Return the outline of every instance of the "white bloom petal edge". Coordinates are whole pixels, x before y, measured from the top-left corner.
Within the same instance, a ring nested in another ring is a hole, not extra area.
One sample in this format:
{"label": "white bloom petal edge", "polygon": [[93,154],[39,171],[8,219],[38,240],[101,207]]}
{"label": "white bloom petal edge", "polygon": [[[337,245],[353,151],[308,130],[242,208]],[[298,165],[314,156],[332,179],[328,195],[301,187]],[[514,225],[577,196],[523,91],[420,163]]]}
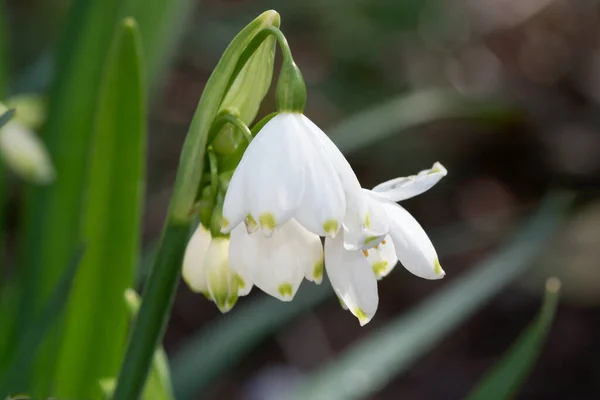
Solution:
{"label": "white bloom petal edge", "polygon": [[[252,234],[248,233],[243,225],[236,227],[231,234],[230,257],[230,264],[233,271],[237,273],[244,279],[254,284],[266,293],[283,301],[292,301],[304,277],[309,275],[308,271],[317,271],[322,264],[322,252],[320,239],[315,235],[309,232],[293,219],[275,229],[271,237],[267,237],[257,232]],[[318,282],[318,273],[313,280]]]}
{"label": "white bloom petal edge", "polygon": [[344,248],[343,239],[339,236],[335,238],[325,238],[325,264],[328,277],[336,294],[341,301],[358,319],[361,326],[369,322],[375,314],[378,306],[378,300],[377,281],[367,258],[362,251],[349,251]]}
{"label": "white bloom petal edge", "polygon": [[407,270],[415,275],[425,279],[440,279],[444,277],[445,273],[441,267],[436,251],[431,241],[421,226],[411,214],[398,204],[389,202],[383,203],[386,212],[390,219],[390,234],[398,259]]}
{"label": "white bloom petal edge", "polygon": [[393,242],[389,235],[382,240],[380,244],[370,249],[366,250],[368,254],[367,258],[372,267],[374,273],[377,279],[379,280],[386,276],[391,272],[398,262],[398,260]]}
{"label": "white bloom petal edge", "polygon": [[208,290],[204,268],[204,261],[207,251],[212,239],[210,232],[200,224],[191,237],[186,248],[184,255],[183,262],[182,277],[190,289],[196,293],[207,292]]}
{"label": "white bloom petal edge", "polygon": [[394,202],[398,202],[415,196],[423,193],[431,188],[445,176],[447,175],[447,170],[441,163],[437,162],[429,169],[420,171],[417,175],[396,178],[382,183],[373,188],[373,192],[385,198]]}

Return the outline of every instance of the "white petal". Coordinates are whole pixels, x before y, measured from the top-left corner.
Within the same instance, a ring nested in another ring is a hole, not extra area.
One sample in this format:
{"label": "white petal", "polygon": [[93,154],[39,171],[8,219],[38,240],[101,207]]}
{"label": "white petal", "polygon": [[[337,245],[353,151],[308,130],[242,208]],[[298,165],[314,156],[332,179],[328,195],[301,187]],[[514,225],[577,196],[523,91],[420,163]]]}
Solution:
{"label": "white petal", "polygon": [[276,226],[280,226],[290,219],[303,198],[304,192],[305,153],[312,150],[299,121],[301,114],[282,113],[276,116],[265,125],[250,144],[244,154],[242,161],[247,160],[245,167],[245,190],[249,205],[250,213],[259,224],[265,234],[270,235]]}
{"label": "white petal", "polygon": [[238,298],[238,286],[237,281],[229,267],[229,239],[220,237],[212,239],[205,256],[204,265],[209,296],[215,303],[221,312],[226,313],[234,306]]}
{"label": "white petal", "polygon": [[447,174],[446,168],[440,163],[436,161],[430,169],[421,171],[416,175],[396,178],[380,184],[373,188],[373,191],[389,200],[396,202],[410,198],[420,194],[428,190]]}
{"label": "white petal", "polygon": [[[312,150],[306,153],[305,168],[305,189],[304,196],[296,213],[295,218],[298,222],[310,231],[320,236],[335,236],[341,228],[346,210],[346,202],[344,189],[338,173],[330,159],[328,151],[317,137],[324,134],[320,129],[318,133],[305,133],[306,138],[312,146]],[[305,124],[307,130],[314,129],[315,124]]]}
{"label": "white petal", "polygon": [[183,264],[182,277],[190,289],[195,292],[206,292],[208,288],[205,276],[204,263],[205,256],[212,239],[209,231],[199,224],[196,230],[191,237],[189,241],[184,255]]}
{"label": "white petal", "polygon": [[52,182],[55,177],[55,172],[50,157],[42,140],[32,131],[18,122],[10,121],[0,129],[0,154],[7,166],[20,176],[25,179],[38,183],[46,184]]}
{"label": "white petal", "polygon": [[323,246],[320,237],[314,233],[310,232],[294,220],[290,220],[286,225],[286,232],[289,233],[290,240],[294,241],[294,247],[303,250],[297,255],[299,263],[304,267],[305,277],[310,281],[318,284],[322,283],[324,265]]}
{"label": "white petal", "polygon": [[234,228],[230,235],[229,260],[231,270],[238,281],[238,296],[246,296],[251,290],[253,286],[251,272],[252,265],[247,261],[250,259],[255,259],[256,257],[255,253],[257,249],[251,246],[252,243],[245,237],[250,235],[249,234],[243,223]]}
{"label": "white petal", "polygon": [[380,244],[368,250],[368,256],[367,258],[372,267],[373,270],[378,280],[388,275],[397,264],[398,260],[393,242],[388,234]]}
{"label": "white petal", "polygon": [[328,276],[332,286],[337,295],[345,306],[358,318],[361,325],[368,323],[372,318],[377,310],[378,302],[377,282],[371,266],[364,254],[360,251],[349,251],[344,248],[343,243],[341,235],[335,238],[325,238],[325,263]]}
{"label": "white petal", "polygon": [[294,219],[276,229],[269,238],[259,233],[249,234],[243,229],[236,228],[231,237],[231,269],[241,275],[248,274],[253,284],[265,292],[283,301],[292,301],[308,267],[308,263],[312,262],[314,267],[314,257],[310,257],[306,247],[306,242],[298,239],[300,229],[304,230]]}
{"label": "white petal", "polygon": [[222,212],[222,223],[221,232],[228,233],[242,222],[248,214],[249,210],[247,206],[248,203],[245,191],[245,183],[247,168],[246,170],[245,163],[246,160],[242,159],[238,165],[229,183],[225,197]]}
{"label": "white petal", "polygon": [[399,260],[407,270],[415,275],[425,279],[439,279],[444,277],[445,273],[442,269],[437,255],[433,245],[426,233],[414,217],[398,204],[390,202],[383,202],[384,208],[390,219],[390,234]]}
{"label": "white petal", "polygon": [[383,208],[379,199],[371,195],[371,191],[362,188],[360,194],[367,207],[366,217],[364,221],[358,221],[349,213],[344,224],[344,247],[348,250],[355,250],[368,249],[378,245],[389,232],[389,219]]}
{"label": "white petal", "polygon": [[[355,174],[350,165],[341,152],[337,147],[322,130],[306,117],[304,117],[303,123],[312,134],[313,140],[321,146],[327,152],[328,157],[338,174],[346,197],[346,214],[343,223],[345,231],[344,236],[347,248],[352,249],[362,248],[362,240],[369,236],[380,235],[386,233],[372,230],[368,227],[370,221],[369,208],[367,201],[364,196],[359,182]],[[347,232],[356,233],[357,236],[347,235]],[[360,233],[365,229],[365,233]]]}

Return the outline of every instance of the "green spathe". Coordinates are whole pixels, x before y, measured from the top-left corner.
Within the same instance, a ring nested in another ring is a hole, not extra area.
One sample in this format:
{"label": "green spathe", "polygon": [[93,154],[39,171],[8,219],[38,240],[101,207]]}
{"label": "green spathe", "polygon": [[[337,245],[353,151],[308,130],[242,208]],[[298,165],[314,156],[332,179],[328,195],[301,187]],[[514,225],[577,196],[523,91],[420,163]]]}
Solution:
{"label": "green spathe", "polygon": [[280,19],[278,12],[271,10],[263,13],[243,29],[233,40],[226,50],[207,82],[191,124],[182,150],[179,169],[175,184],[175,188],[169,211],[169,218],[181,222],[190,220],[198,183],[202,175],[204,154],[208,134],[214,119],[222,107],[223,101],[227,95],[227,90],[231,88],[242,70],[237,70],[239,60],[246,49],[250,44],[266,27],[272,26],[279,27]]}

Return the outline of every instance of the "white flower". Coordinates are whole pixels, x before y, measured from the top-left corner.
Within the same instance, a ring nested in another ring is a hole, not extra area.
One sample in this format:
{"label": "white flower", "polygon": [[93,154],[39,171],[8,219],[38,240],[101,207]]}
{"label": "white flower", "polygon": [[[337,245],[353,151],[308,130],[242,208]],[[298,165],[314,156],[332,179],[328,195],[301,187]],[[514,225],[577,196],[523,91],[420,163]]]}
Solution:
{"label": "white flower", "polygon": [[[34,182],[44,184],[52,182],[55,177],[55,172],[46,149],[42,141],[28,128],[17,121],[13,120],[0,128],[0,154],[3,160],[11,170],[24,179]],[[7,109],[0,103],[0,115]]]}
{"label": "white flower", "polygon": [[207,298],[215,303],[221,312],[228,312],[235,304],[239,296],[243,296],[249,293],[252,287],[251,282],[245,280],[230,270],[229,263],[229,239],[222,237],[212,238],[211,233],[200,224],[190,239],[184,255],[182,277],[192,291],[203,293]]}
{"label": "white flower", "polygon": [[[229,184],[223,207],[223,232],[230,232],[245,220],[252,227],[259,227],[266,236],[273,234],[274,230],[292,219],[314,234],[321,236],[335,237],[343,225],[345,246],[350,249],[362,248],[367,238],[380,238],[388,231],[383,218],[371,218],[384,212],[376,202],[370,209],[356,177],[346,159],[324,132],[301,113],[282,113],[277,115],[266,124],[249,145]],[[383,221],[384,225],[380,226],[374,221]]]}
{"label": "white flower", "polygon": [[399,260],[408,271],[422,278],[429,279],[440,279],[445,275],[433,245],[422,227],[407,211],[395,202],[415,196],[429,189],[448,173],[440,163],[435,163],[431,169],[422,171],[416,176],[394,179],[376,186],[373,190],[363,190],[369,204],[373,207],[377,206],[382,207],[389,224],[389,235],[379,242],[375,242],[372,248],[355,251],[348,251],[340,238],[325,238],[325,263],[327,273],[333,288],[343,305],[357,317],[362,326],[370,321],[378,308],[377,280],[389,274]]}
{"label": "white flower", "polygon": [[283,301],[291,301],[304,278],[317,283],[321,282],[323,274],[323,248],[319,236],[308,231],[297,222],[292,219],[277,228],[276,226],[270,238],[257,232],[251,234],[243,224],[239,224],[231,233],[229,255],[231,269],[240,276],[246,282],[251,282],[266,293]]}

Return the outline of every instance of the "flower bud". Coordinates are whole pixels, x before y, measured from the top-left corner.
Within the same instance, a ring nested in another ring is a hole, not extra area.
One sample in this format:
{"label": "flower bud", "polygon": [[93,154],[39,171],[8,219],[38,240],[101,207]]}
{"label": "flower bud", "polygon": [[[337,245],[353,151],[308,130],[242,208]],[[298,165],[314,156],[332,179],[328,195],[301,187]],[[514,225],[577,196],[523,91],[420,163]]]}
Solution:
{"label": "flower bud", "polygon": [[200,224],[189,242],[184,256],[182,277],[192,291],[204,294],[206,298],[214,302],[222,313],[228,312],[235,304],[239,296],[246,295],[251,290],[251,285],[245,284],[242,279],[229,268],[229,238],[223,237],[212,237],[211,233]]}

